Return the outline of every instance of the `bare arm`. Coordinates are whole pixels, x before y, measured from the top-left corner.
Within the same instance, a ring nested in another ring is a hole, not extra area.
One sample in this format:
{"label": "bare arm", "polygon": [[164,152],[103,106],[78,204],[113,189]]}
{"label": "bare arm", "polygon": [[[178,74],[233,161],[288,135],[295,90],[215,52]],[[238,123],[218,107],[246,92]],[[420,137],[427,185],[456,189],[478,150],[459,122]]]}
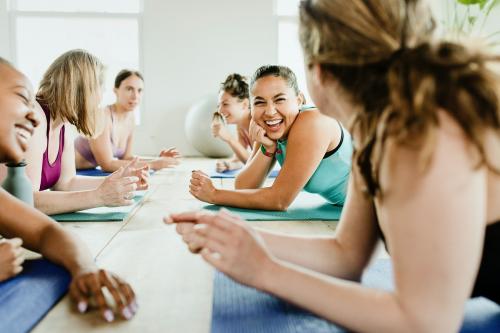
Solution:
{"label": "bare arm", "polygon": [[229,145],[237,157],[242,163],[246,163],[250,155],[246,147],[243,139],[239,133],[237,138],[234,138],[232,134],[228,130],[224,124],[220,122],[212,122],[211,127],[212,133],[214,137],[218,137]]}
{"label": "bare arm", "polygon": [[106,114],[105,118],[106,120],[103,132],[97,137],[93,139],[89,139],[90,148],[97,163],[105,172],[113,172],[126,165],[129,163],[129,159],[134,158],[128,155],[132,155],[131,132],[127,141],[127,148],[123,160],[115,159],[114,157],[112,144],[110,139],[111,135],[111,129],[112,125],[109,114],[109,110],[105,109]]}
{"label": "bare arm", "polygon": [[[349,280],[359,281],[363,271],[373,254],[379,236],[376,226],[375,214],[373,204],[358,188],[353,179],[349,184],[349,188],[347,198],[335,237],[306,237],[285,235],[261,230],[256,228],[257,233],[263,240],[266,246],[273,255],[279,259],[325,274]],[[174,214],[165,219],[166,223],[177,223],[176,229],[193,253],[198,253],[203,246],[203,241],[196,234],[194,227],[197,213],[186,213],[184,214]]]}
{"label": "bare arm", "polygon": [[[130,168],[124,168],[107,177],[91,177],[77,176],[75,168],[74,146],[71,144],[65,144],[62,157],[60,178],[51,191],[38,191],[34,193],[35,205],[41,211],[49,215],[77,211],[102,206],[114,206],[129,205],[133,203],[130,195],[137,187],[138,177],[128,177],[127,175],[131,174]],[[67,135],[65,143],[72,142]],[[129,166],[132,162],[128,162]]]}
{"label": "bare arm", "polygon": [[368,263],[374,251],[378,238],[378,232],[376,228],[376,219],[373,204],[360,190],[351,175],[346,201],[339,224],[334,237],[305,237],[284,235],[260,230],[258,232],[273,255],[282,260],[320,272],[328,275],[351,280],[359,281],[364,268]]}
{"label": "bare arm", "polygon": [[266,156],[260,152],[260,145],[256,143],[254,146],[252,153],[252,157],[247,163],[241,172],[236,176],[235,183],[235,189],[239,190],[242,189],[253,189],[260,188],[264,182],[267,176],[274,166],[277,159]]}
{"label": "bare arm", "polygon": [[250,156],[250,154],[247,147],[245,147],[245,142],[243,138],[242,137],[241,133],[238,133],[238,137],[239,138],[235,139],[233,137],[228,141],[227,142],[231,148],[234,152],[236,156],[239,160],[240,161],[245,164],[248,160]]}
{"label": "bare arm", "polygon": [[66,131],[66,135],[64,148],[62,156],[61,169],[61,175],[59,180],[54,187],[54,191],[35,191],[34,198],[36,208],[47,214],[54,214],[66,212],[71,212],[101,206],[103,203],[96,191],[97,187],[103,182],[104,177],[86,177],[76,176],[74,153],[74,149],[69,136],[68,131]]}
{"label": "bare arm", "polygon": [[0,189],[0,200],[3,209],[0,215],[0,233],[8,238],[13,237],[19,237],[23,239],[25,246],[29,249],[40,253],[45,257],[64,266],[74,275],[86,269],[95,267],[93,260],[86,246],[74,235],[66,231],[55,222],[43,214],[29,207]]}
{"label": "bare arm", "polygon": [[[200,200],[215,204],[245,208],[271,210],[286,210],[316,170],[328,148],[334,140],[332,138],[331,128],[320,115],[312,113],[301,114],[295,122],[288,137],[287,154],[285,162],[278,176],[271,187],[255,189],[225,190],[210,188],[203,192],[207,179],[198,179],[194,174],[191,193]],[[264,158],[272,159],[261,154],[253,156],[252,163],[265,162]],[[338,142],[339,138],[334,138]]]}
{"label": "bare arm", "polygon": [[135,123],[135,119],[132,118],[131,130],[127,138],[127,143],[125,152],[123,158],[125,160],[130,160],[134,158],[133,151],[134,133]]}
{"label": "bare arm", "polygon": [[[269,292],[298,305],[356,332],[449,332],[458,331],[462,319],[464,304],[471,292],[480,260],[486,220],[486,169],[477,167],[477,161],[463,135],[455,135],[439,129],[436,146],[431,163],[424,174],[420,168],[415,150],[388,147],[381,171],[381,180],[384,190],[383,202],[378,202],[379,215],[393,261],[395,284],[395,291],[391,292],[375,290],[355,283],[323,275],[273,258],[259,242],[258,237],[245,223],[220,215],[196,231],[198,235],[205,238],[202,253],[205,260],[238,281]],[[220,256],[214,257],[211,252],[217,252]]]}
{"label": "bare arm", "polygon": [[79,312],[86,312],[89,308],[89,304],[92,298],[105,320],[111,322],[114,318],[112,308],[107,302],[102,289],[105,288],[112,297],[120,316],[126,319],[130,319],[137,309],[134,293],[130,285],[114,274],[97,268],[89,250],[80,239],[40,212],[26,205],[8,194],[0,188],[0,203],[3,208],[0,214],[0,234],[9,237],[20,237],[27,248],[40,253],[46,258],[66,268],[72,276],[69,292]]}

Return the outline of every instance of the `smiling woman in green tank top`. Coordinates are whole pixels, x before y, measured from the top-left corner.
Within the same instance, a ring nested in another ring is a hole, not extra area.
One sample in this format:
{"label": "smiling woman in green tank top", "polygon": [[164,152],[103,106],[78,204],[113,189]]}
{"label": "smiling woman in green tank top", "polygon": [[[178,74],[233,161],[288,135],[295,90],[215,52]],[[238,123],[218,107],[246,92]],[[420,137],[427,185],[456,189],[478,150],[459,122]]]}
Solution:
{"label": "smiling woman in green tank top", "polygon": [[[323,115],[314,107],[304,107],[304,98],[298,87],[295,75],[289,68],[281,66],[263,66],[257,70],[252,79],[251,86],[252,122],[250,128],[250,136],[256,141],[252,158],[236,178],[235,190],[224,190],[215,188],[207,175],[200,171],[193,172],[189,191],[200,200],[215,204],[245,208],[268,210],[286,210],[301,190],[319,194],[332,204],[343,205],[345,198],[351,164],[352,144],[350,135],[337,120]],[[280,173],[272,185],[268,187],[262,187],[263,183],[276,161],[282,166]]]}

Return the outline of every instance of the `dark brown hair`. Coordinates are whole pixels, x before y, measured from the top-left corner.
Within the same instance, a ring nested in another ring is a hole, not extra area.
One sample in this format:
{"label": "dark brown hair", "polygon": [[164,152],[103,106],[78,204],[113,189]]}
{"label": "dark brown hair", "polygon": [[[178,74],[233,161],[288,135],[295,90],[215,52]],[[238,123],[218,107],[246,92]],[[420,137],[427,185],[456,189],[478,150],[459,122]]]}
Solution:
{"label": "dark brown hair", "polygon": [[117,75],[115,79],[114,86],[114,87],[118,89],[123,81],[130,77],[131,76],[135,76],[139,77],[144,83],[144,79],[142,75],[139,71],[130,70],[128,69],[122,69]]}
{"label": "dark brown hair", "polygon": [[297,81],[296,76],[293,71],[289,68],[285,66],[275,65],[266,65],[258,68],[252,77],[251,82],[251,87],[253,87],[256,81],[262,78],[269,76],[273,76],[281,78],[286,81],[287,85],[294,90],[294,92],[298,95],[300,92]]}
{"label": "dark brown hair", "polygon": [[372,197],[380,192],[379,171],[386,140],[393,137],[397,143],[424,149],[421,157],[425,162],[432,154],[432,137],[438,125],[438,109],[444,110],[457,122],[480,155],[481,159],[480,165],[486,164],[488,168],[497,172],[486,156],[483,139],[484,129],[500,130],[498,76],[488,68],[488,62],[500,60],[499,56],[491,56],[474,51],[459,43],[433,40],[434,21],[429,10],[422,0],[303,0],[300,5],[300,38],[307,64],[320,64],[325,73],[335,79],[353,102],[362,107],[354,116],[351,130],[361,138],[355,148],[354,159],[364,179],[367,191]]}

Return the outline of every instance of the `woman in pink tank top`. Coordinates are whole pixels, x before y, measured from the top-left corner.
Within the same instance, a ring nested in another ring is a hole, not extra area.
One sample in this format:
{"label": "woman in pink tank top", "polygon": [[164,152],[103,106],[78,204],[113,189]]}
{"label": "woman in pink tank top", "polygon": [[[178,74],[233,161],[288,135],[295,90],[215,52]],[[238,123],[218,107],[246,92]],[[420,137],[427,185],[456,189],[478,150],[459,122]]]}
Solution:
{"label": "woman in pink tank top", "polygon": [[33,183],[35,192],[35,206],[46,214],[55,214],[75,211],[102,206],[119,206],[132,204],[133,190],[146,188],[148,183],[148,172],[144,169],[139,169],[136,159],[108,177],[84,177],[76,175],[74,145],[66,143],[71,141],[66,125],[74,125],[79,132],[88,136],[93,136],[100,131],[101,115],[98,106],[101,99],[102,74],[103,66],[97,58],[83,50],[73,50],[65,53],[55,60],[44,75],[36,96],[36,109],[42,119],[39,128],[35,131],[33,143],[25,156],[29,166],[27,172]]}
{"label": "woman in pink tank top", "polygon": [[[221,160],[217,162],[216,168],[217,172],[221,172],[239,169],[245,164],[250,157],[253,146],[253,142],[249,135],[250,120],[251,120],[250,112],[249,91],[248,84],[245,78],[239,74],[234,73],[228,76],[221,86],[218,99],[218,110],[214,117],[212,124],[212,132],[214,136],[219,138],[228,144],[234,152],[234,156],[227,160]],[[228,124],[235,124],[237,127],[238,137],[234,138],[224,125],[224,121]],[[223,116],[219,118],[217,115]]]}
{"label": "woman in pink tank top", "polygon": [[[114,172],[131,161],[134,157],[132,153],[133,132],[135,125],[134,111],[140,103],[142,96],[144,86],[143,77],[140,72],[125,69],[119,72],[115,80],[114,89],[116,96],[116,102],[104,109],[104,130],[97,138],[87,138],[80,135],[75,141],[76,165],[77,169],[85,169],[94,168],[99,165],[103,171],[110,172]],[[139,159],[139,165],[148,165],[150,169],[157,170],[174,166],[179,163],[178,160],[179,154],[175,148],[162,150],[158,157],[153,159]]]}
{"label": "woman in pink tank top", "polygon": [[[137,305],[131,286],[113,273],[98,268],[95,264],[92,255],[80,239],[76,238],[57,223],[35,209],[28,206],[12,196],[4,190],[0,188],[0,233],[7,238],[0,241],[0,282],[22,273],[24,257],[21,245],[40,253],[47,259],[63,266],[71,274],[72,280],[69,288],[71,297],[80,312],[85,312],[90,308],[87,300],[93,297],[104,297],[103,289],[107,289],[118,306],[118,315],[126,319],[131,319],[137,310]],[[28,79],[5,60],[0,57],[0,112],[2,119],[0,126],[0,163],[11,162],[19,163],[23,158],[33,133],[40,124],[40,119],[34,109],[35,100],[32,86]],[[110,305],[105,302],[98,307],[105,321],[112,321],[115,316]],[[99,290],[94,295],[90,290]],[[28,285],[33,282],[25,281]],[[61,130],[63,137],[65,131]]]}

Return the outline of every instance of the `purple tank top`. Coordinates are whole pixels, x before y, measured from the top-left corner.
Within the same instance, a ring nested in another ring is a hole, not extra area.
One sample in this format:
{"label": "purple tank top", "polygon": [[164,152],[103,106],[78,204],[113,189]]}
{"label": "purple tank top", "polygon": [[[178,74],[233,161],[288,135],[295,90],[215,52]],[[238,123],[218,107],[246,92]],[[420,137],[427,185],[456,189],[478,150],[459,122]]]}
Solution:
{"label": "purple tank top", "polygon": [[[88,138],[80,136],[75,139],[74,146],[75,144],[75,149],[81,156],[95,167],[99,166],[92,152]],[[113,131],[115,123],[114,122],[113,110],[113,106],[108,106],[109,110],[110,110],[111,122],[110,140],[112,147],[113,157],[118,159],[122,159],[125,154],[125,149],[121,148],[114,144],[113,137]]]}
{"label": "purple tank top", "polygon": [[56,184],[60,177],[61,173],[62,156],[64,147],[65,127],[64,124],[60,130],[59,139],[59,146],[58,153],[56,159],[52,165],[49,161],[48,153],[49,141],[50,119],[50,113],[47,106],[41,103],[40,104],[45,114],[47,121],[47,147],[43,155],[42,167],[41,176],[40,191],[52,188]]}

